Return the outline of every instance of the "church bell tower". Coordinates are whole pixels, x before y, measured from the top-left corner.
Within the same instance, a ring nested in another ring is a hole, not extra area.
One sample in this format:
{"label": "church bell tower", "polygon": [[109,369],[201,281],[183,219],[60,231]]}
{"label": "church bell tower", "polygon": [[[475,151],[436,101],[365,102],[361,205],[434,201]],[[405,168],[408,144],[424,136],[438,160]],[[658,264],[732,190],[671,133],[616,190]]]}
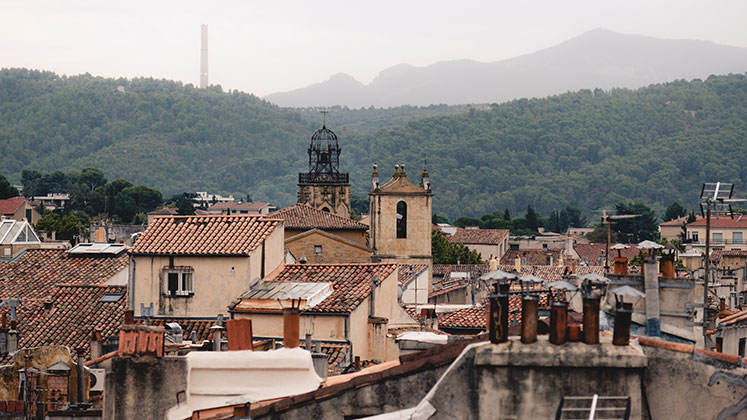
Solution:
{"label": "church bell tower", "polygon": [[309,160],[309,172],[299,173],[298,190],[298,204],[306,204],[321,210],[345,217],[350,217],[350,191],[349,174],[339,172],[339,158],[341,150],[337,136],[324,125],[311,136],[311,143],[308,150]]}

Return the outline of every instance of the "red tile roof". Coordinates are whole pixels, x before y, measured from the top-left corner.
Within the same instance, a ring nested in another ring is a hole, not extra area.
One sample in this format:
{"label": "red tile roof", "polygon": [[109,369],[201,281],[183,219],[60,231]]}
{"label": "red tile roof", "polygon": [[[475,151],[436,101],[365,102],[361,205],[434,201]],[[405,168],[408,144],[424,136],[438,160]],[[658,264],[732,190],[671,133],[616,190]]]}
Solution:
{"label": "red tile roof", "polygon": [[468,244],[499,245],[509,234],[509,230],[499,229],[457,229],[457,231],[451,236],[447,238],[450,242]]}
{"label": "red tile roof", "polygon": [[[527,265],[521,267],[519,275],[521,276],[529,274],[532,274],[547,281],[553,281],[562,280],[567,267],[559,266],[548,266],[544,265],[536,266],[525,266]],[[573,274],[578,275],[593,273],[604,275],[604,266],[576,266],[574,267],[569,267]],[[505,265],[499,265],[497,269],[508,272],[514,270],[514,264],[507,264]]]}
{"label": "red tile roof", "polygon": [[438,323],[439,327],[452,328],[463,328],[476,329],[480,328],[485,330],[487,325],[487,314],[488,312],[487,305],[479,305],[474,307],[462,309],[450,312],[438,314]]}
{"label": "red tile roof", "polygon": [[[95,328],[104,340],[117,336],[119,327],[122,323],[127,303],[127,293],[126,286],[86,285],[60,285],[55,287],[51,297],[46,303],[41,300],[22,300],[18,313],[19,348],[26,348],[50,345],[65,345],[73,351],[80,347],[84,348],[86,356],[90,354],[89,340]],[[119,299],[113,302],[101,302],[101,297],[106,294],[122,295]],[[10,312],[6,304],[0,311],[5,313]]]}
{"label": "red tile roof", "polygon": [[[584,262],[589,265],[604,265],[604,255],[606,247],[606,244],[602,243],[591,243],[587,244],[577,244],[573,247],[579,256],[579,260]],[[630,261],[640,251],[636,245],[630,244],[628,249],[620,250],[621,255]],[[614,258],[618,256],[618,250],[610,250],[610,265],[614,264]]]}
{"label": "red tile roof", "polygon": [[263,216],[222,216],[174,216],[156,217],[144,232],[131,249],[131,253],[143,255],[191,255],[214,256],[226,255],[237,256],[246,256],[263,242],[282,222],[277,219],[268,218]]}
{"label": "red tile roof", "polygon": [[23,302],[32,299],[45,299],[54,293],[58,285],[65,284],[88,285],[98,285],[108,280],[115,275],[126,269],[129,263],[129,258],[126,253],[122,253],[118,256],[105,256],[71,255],[66,250],[52,249],[34,249],[28,250],[14,261],[6,262],[0,262],[0,299],[6,299],[12,297],[20,297]]}
{"label": "red tile roof", "polygon": [[[332,284],[333,292],[324,300],[312,308],[307,309],[307,312],[350,313],[370,295],[370,285],[372,277],[378,276],[377,286],[397,269],[397,264],[370,264],[293,264],[287,265],[279,272],[269,276],[265,281],[296,282],[328,282]],[[242,311],[241,302],[232,304],[231,310],[238,312]]]}
{"label": "red tile roof", "polygon": [[719,260],[723,257],[747,257],[747,250],[720,250],[711,252],[711,260]]}
{"label": "red tile roof", "polygon": [[433,276],[448,278],[451,272],[467,272],[476,278],[488,271],[489,267],[487,263],[483,264],[433,264]]}
{"label": "red tile roof", "polygon": [[[163,318],[159,317],[150,319],[150,325],[155,326],[164,327],[168,323],[177,322],[182,329],[183,340],[191,340],[191,335],[194,330],[197,334],[197,341],[211,340],[212,338],[210,328],[217,323],[216,319],[205,319],[183,318]],[[145,325],[145,318],[135,318],[135,324]]]}
{"label": "red tile roof", "polygon": [[27,200],[23,197],[14,197],[6,199],[0,200],[0,215],[11,215],[15,214],[18,210]]}
{"label": "red tile roof", "polygon": [[501,264],[513,264],[518,255],[522,260],[522,264],[531,265],[547,265],[547,254],[551,255],[553,264],[558,264],[560,256],[562,251],[558,249],[537,249],[532,248],[528,249],[521,249],[517,250],[513,249],[508,250],[501,259]]}
{"label": "red tile roof", "polygon": [[428,264],[399,264],[398,279],[399,285],[403,287],[407,285],[412,279],[416,277],[426,269],[428,268]]}
{"label": "red tile roof", "polygon": [[[733,218],[726,216],[711,217],[711,228],[747,228],[747,216],[739,214],[741,215],[735,215]],[[687,225],[689,227],[705,227],[707,222],[705,218],[700,219]]]}
{"label": "red tile roof", "polygon": [[[178,215],[178,209],[171,207],[167,207],[160,209],[156,210],[146,213],[150,216],[173,215]],[[206,211],[199,209],[195,209],[195,215],[210,215],[210,213]]]}
{"label": "red tile roof", "polygon": [[224,210],[228,209],[233,210],[237,210],[258,211],[265,207],[269,206],[269,203],[265,202],[219,202],[209,206],[209,210]]}
{"label": "red tile roof", "polygon": [[[660,223],[659,226],[667,226],[678,227],[682,226],[682,224],[686,222],[688,218],[688,216],[684,216],[675,219]],[[702,218],[701,216],[696,216],[696,221]]]}
{"label": "red tile roof", "polygon": [[317,209],[308,205],[295,205],[290,207],[273,212],[267,216],[285,220],[285,228],[291,230],[306,230],[315,228],[325,230],[368,230],[369,226],[354,220]]}

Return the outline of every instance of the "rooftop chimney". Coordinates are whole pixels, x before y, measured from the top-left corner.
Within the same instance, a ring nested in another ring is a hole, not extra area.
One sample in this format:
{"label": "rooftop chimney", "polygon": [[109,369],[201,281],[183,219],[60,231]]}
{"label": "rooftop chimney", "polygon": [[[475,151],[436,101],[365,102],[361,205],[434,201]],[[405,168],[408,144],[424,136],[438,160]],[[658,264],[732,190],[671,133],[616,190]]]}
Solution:
{"label": "rooftop chimney", "polygon": [[300,341],[300,307],[301,299],[291,299],[290,307],[283,307],[283,347],[288,348],[292,348],[299,347]]}

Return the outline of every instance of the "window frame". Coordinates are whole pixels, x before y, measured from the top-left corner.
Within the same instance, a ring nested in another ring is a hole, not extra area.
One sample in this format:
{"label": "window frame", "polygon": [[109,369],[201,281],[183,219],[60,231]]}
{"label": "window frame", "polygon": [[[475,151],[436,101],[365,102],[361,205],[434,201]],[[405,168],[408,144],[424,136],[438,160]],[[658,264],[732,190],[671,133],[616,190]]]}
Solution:
{"label": "window frame", "polygon": [[407,239],[407,204],[404,200],[400,200],[402,201],[397,202],[395,211],[396,213],[395,217],[395,221],[396,239]]}
{"label": "window frame", "polygon": [[[165,267],[162,271],[163,284],[162,293],[165,296],[174,298],[175,297],[190,297],[194,295],[194,269],[191,267]],[[176,274],[176,286],[172,292],[171,286],[171,275]]]}

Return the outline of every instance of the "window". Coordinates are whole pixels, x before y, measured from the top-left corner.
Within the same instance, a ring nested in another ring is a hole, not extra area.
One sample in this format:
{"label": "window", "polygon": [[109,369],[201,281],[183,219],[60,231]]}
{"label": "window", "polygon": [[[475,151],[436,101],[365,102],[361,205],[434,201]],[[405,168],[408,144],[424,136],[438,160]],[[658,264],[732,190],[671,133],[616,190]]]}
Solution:
{"label": "window", "polygon": [[715,231],[712,235],[712,241],[715,243],[723,243],[723,233],[715,233]]}
{"label": "window", "polygon": [[692,232],[692,241],[694,242],[698,242],[698,232]]}
{"label": "window", "polygon": [[742,232],[733,232],[732,236],[732,240],[734,244],[742,244],[743,239],[743,235]]}
{"label": "window", "polygon": [[747,339],[747,338],[740,338],[738,344],[738,355],[741,357],[745,357],[745,346]]}
{"label": "window", "polygon": [[189,267],[182,268],[168,268],[164,270],[164,276],[165,280],[164,284],[165,288],[164,293],[169,296],[190,296],[194,294],[193,273],[193,269]]}
{"label": "window", "polygon": [[407,238],[407,204],[403,201],[397,202],[396,213],[396,238]]}
{"label": "window", "polygon": [[322,255],[322,245],[314,245],[314,255]]}

